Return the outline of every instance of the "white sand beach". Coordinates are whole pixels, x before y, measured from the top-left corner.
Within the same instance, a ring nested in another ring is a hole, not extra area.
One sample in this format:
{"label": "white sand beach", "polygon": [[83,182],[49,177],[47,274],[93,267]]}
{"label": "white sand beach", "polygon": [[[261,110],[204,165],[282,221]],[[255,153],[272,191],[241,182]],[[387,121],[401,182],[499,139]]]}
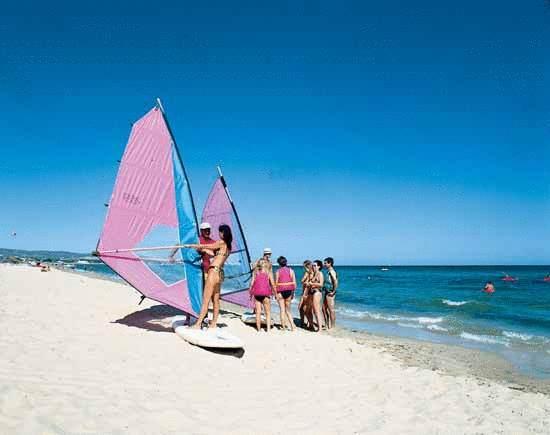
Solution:
{"label": "white sand beach", "polygon": [[349,337],[310,333],[305,331],[257,333],[234,316],[225,313],[221,321],[247,344],[243,355],[220,354],[189,345],[170,330],[170,319],[176,312],[151,300],[138,305],[138,292],[123,284],[58,270],[45,273],[27,266],[0,265],[0,392],[0,434],[23,433],[289,433],[550,433],[550,395],[516,390],[496,381],[481,381],[470,373],[448,373],[408,365],[381,346],[361,344]]}

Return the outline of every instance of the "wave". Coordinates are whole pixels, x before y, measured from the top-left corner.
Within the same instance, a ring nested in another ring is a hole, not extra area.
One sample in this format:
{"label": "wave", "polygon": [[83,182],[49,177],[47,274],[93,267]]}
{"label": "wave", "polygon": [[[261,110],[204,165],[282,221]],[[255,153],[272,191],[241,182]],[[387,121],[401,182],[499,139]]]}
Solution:
{"label": "wave", "polygon": [[515,340],[519,340],[530,344],[539,345],[545,345],[550,344],[550,339],[547,337],[534,335],[525,333],[521,333],[512,331],[503,331],[502,334],[506,337]]}
{"label": "wave", "polygon": [[528,341],[532,340],[534,336],[529,334],[524,334],[515,332],[507,331],[503,331],[503,335],[509,338],[518,339],[522,340],[523,341]]}
{"label": "wave", "polygon": [[429,318],[431,317],[419,317],[417,318],[412,318],[412,320],[416,320],[415,319],[420,323],[425,324],[429,324],[440,323],[444,320],[443,317]]}
{"label": "wave", "polygon": [[397,325],[403,327],[408,328],[421,329],[424,327],[420,324],[416,324],[404,323],[398,322]]}
{"label": "wave", "polygon": [[443,301],[442,299],[442,303],[449,306],[461,306],[469,303],[473,301],[454,301],[446,299],[444,299]]}
{"label": "wave", "polygon": [[350,309],[342,308],[337,310],[338,312],[348,317],[360,318],[396,322],[402,321],[409,322],[416,322],[420,324],[432,324],[439,323],[443,322],[444,318],[442,317],[427,317],[423,316],[417,317],[412,317],[392,315],[386,315],[381,313],[365,311],[358,311]]}
{"label": "wave", "polygon": [[427,329],[435,331],[447,332],[450,331],[446,328],[437,325],[437,324],[427,325]]}
{"label": "wave", "polygon": [[461,332],[460,337],[467,340],[474,341],[481,343],[492,344],[498,344],[503,345],[507,347],[510,345],[508,341],[500,339],[498,337],[483,335],[478,335],[465,332]]}

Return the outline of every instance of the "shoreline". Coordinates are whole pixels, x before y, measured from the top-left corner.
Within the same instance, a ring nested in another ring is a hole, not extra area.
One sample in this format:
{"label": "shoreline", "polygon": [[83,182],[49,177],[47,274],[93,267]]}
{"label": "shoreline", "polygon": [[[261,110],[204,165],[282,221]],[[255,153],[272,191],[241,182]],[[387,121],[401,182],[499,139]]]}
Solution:
{"label": "shoreline", "polygon": [[[416,367],[439,372],[453,376],[467,375],[475,378],[480,382],[495,382],[512,389],[529,392],[545,394],[550,396],[550,379],[544,379],[524,374],[509,361],[495,351],[470,348],[448,343],[437,343],[425,340],[373,333],[368,331],[352,329],[338,325],[332,330],[321,334],[342,338],[348,338],[361,345],[366,345],[383,350],[396,358],[406,367]],[[69,268],[55,268],[61,271],[125,285],[135,291],[132,286],[121,279],[115,279],[97,272],[76,270]],[[241,314],[246,310],[242,307],[221,300],[221,309],[231,314]],[[278,308],[273,303],[275,324],[278,325]],[[295,317],[295,324],[299,324],[299,319]],[[306,333],[310,332],[297,326]]]}
{"label": "shoreline", "polygon": [[381,349],[395,357],[406,367],[416,367],[428,370],[436,371],[449,376],[469,376],[479,381],[481,385],[488,382],[495,382],[508,388],[516,390],[544,394],[550,396],[550,380],[531,377],[523,374],[502,356],[489,350],[470,349],[459,345],[436,343],[393,336],[385,336],[362,331],[353,331],[343,328],[339,328],[331,335],[351,338],[359,344]]}
{"label": "shoreline", "polygon": [[[475,378],[481,382],[494,381],[512,389],[550,395],[550,379],[543,379],[523,373],[504,357],[496,352],[488,349],[474,349],[450,343],[437,343],[420,339],[400,337],[395,335],[386,335],[348,328],[337,325],[332,331],[321,334],[342,338],[348,338],[361,345],[366,345],[381,349],[400,360],[407,367],[416,367],[440,372],[453,376],[466,374]],[[118,280],[96,272],[57,268],[61,271],[122,284],[134,289],[122,279]],[[221,308],[229,313],[242,314],[245,308],[221,300]],[[274,309],[274,323],[278,324],[278,309],[275,304],[271,304]],[[295,323],[299,324],[299,319],[295,318]],[[310,331],[302,330],[307,333]]]}

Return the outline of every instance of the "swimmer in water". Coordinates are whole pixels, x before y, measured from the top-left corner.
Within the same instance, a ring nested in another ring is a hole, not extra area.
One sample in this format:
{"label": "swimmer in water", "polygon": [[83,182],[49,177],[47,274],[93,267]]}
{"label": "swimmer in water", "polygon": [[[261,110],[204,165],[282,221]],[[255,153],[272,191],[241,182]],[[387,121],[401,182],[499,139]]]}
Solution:
{"label": "swimmer in water", "polygon": [[490,294],[494,293],[495,292],[495,288],[492,282],[490,281],[488,281],[485,286],[483,290],[483,292]]}

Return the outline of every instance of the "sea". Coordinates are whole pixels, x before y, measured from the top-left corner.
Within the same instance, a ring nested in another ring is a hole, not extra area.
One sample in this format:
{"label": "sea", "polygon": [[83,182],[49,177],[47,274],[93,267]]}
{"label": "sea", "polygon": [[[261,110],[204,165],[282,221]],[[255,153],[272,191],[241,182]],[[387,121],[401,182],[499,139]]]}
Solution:
{"label": "sea", "polygon": [[[545,282],[544,277],[550,273],[550,266],[336,266],[340,284],[336,298],[337,324],[347,329],[454,345],[494,352],[509,360],[518,371],[531,377],[550,378],[550,282]],[[19,258],[31,258],[46,259],[66,268],[85,274],[95,274],[115,280],[120,280],[113,272],[94,257],[68,253],[17,251]],[[481,291],[487,281],[493,281],[496,290],[492,295]],[[5,260],[16,251],[0,250],[0,260]],[[506,274],[518,279],[512,282],[501,280]],[[302,267],[294,267],[298,278],[302,277]]]}

